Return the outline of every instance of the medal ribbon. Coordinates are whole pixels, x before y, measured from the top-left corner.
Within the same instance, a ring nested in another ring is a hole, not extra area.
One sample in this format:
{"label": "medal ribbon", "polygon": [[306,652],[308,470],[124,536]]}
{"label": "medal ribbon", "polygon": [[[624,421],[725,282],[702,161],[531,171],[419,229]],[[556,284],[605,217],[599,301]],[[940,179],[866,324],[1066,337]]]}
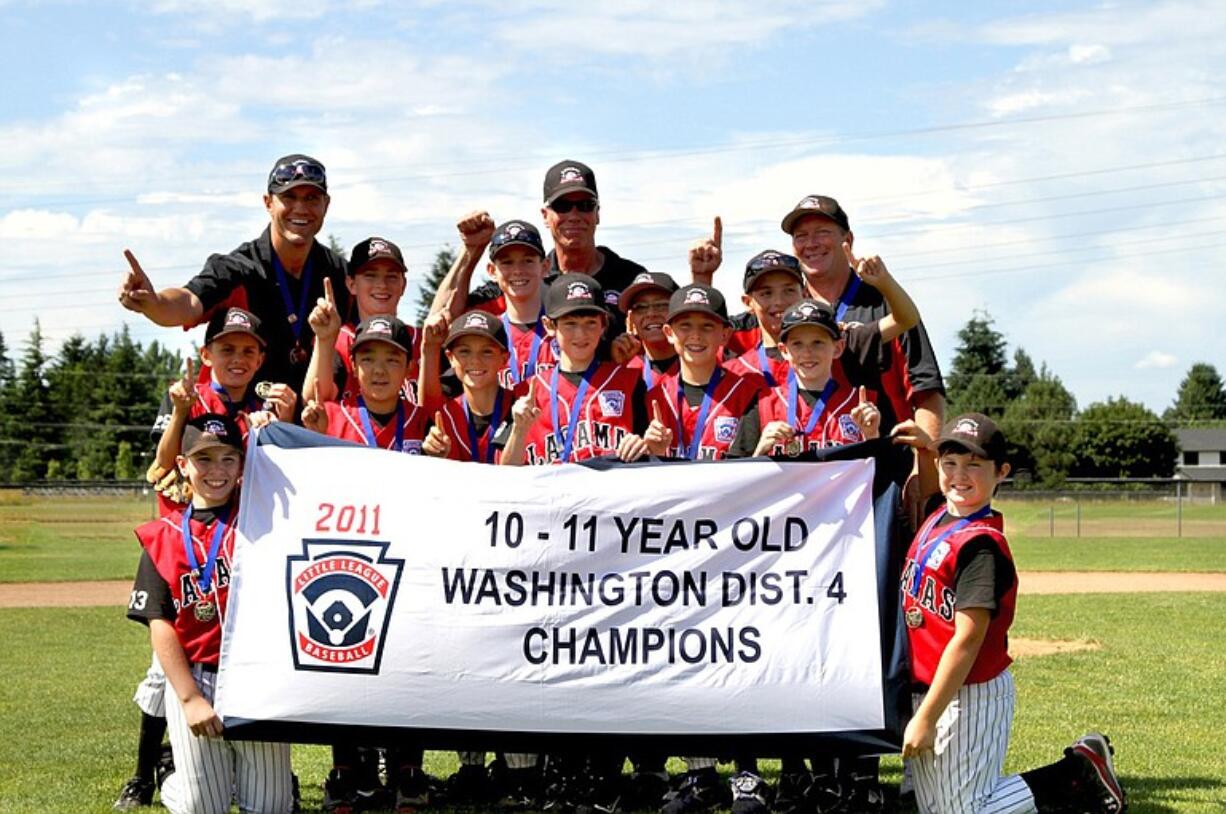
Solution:
{"label": "medal ribbon", "polygon": [[939,543],[976,520],[988,516],[991,512],[990,503],[969,516],[960,519],[956,522],[951,524],[929,543],[928,538],[934,528],[947,513],[946,509],[935,515],[926,523],[919,533],[919,543],[917,550],[915,574],[909,592],[913,597],[918,597],[922,576],[928,561]]}
{"label": "medal ribbon", "polygon": [[577,427],[591,378],[599,364],[598,359],[594,359],[583,373],[580,385],[573,399],[568,418],[568,425],[564,442],[560,433],[559,412],[559,384],[561,365],[555,365],[552,372],[550,396],[552,426],[556,439],[562,443],[562,453],[560,461],[564,463],[570,459]]}
{"label": "medal ribbon", "polygon": [[[722,376],[722,368],[716,367],[704,390],[702,403],[695,424],[693,436],[688,447],[687,460],[696,460],[701,447],[701,442],[713,400],[714,393]],[[677,403],[679,448],[684,448],[684,410],[687,405],[682,379],[678,375]]]}
{"label": "medal ribbon", "polygon": [[840,298],[835,315],[836,322],[842,323],[845,314],[857,294],[862,282],[860,278],[853,271],[851,283]]}
{"label": "medal ribbon", "polygon": [[[521,369],[513,336],[513,327],[508,315],[505,311],[502,316],[502,321],[508,342],[509,360],[508,365],[511,375],[511,384],[518,384],[535,374],[540,349],[544,334],[544,329],[539,316],[536,323],[532,326],[533,338],[528,359],[526,365]],[[542,306],[541,315],[545,312]]]}
{"label": "medal ribbon", "polygon": [[[806,438],[813,432],[828,400],[835,390],[836,381],[832,376],[825,386],[820,396],[813,406],[811,414],[803,428],[803,433]],[[798,380],[794,369],[789,371],[787,384],[788,390],[787,413],[788,424],[793,427],[798,426],[799,387]]]}
{"label": "medal ribbon", "polygon": [[462,404],[465,415],[472,459],[478,461],[479,457],[484,459],[483,463],[493,463],[495,449],[493,443],[498,424],[502,417],[503,396],[505,391],[500,387],[497,394],[486,435],[487,446],[484,456],[479,456],[479,439],[476,431],[470,406],[466,395],[462,396]]}
{"label": "medal ribbon", "polygon": [[300,280],[301,290],[297,310],[294,309],[289,290],[287,274],[274,250],[272,259],[285,312],[297,345],[300,346],[302,330],[307,311],[309,293],[312,276],[312,271],[309,257],[303,268]]}
{"label": "medal ribbon", "polygon": [[[363,397],[359,395],[357,400],[359,409],[359,416],[361,420],[364,435],[369,447],[378,447],[377,436],[375,432]],[[395,433],[395,445],[391,448],[397,451],[401,451],[404,431],[404,402],[401,398],[397,403]]]}
{"label": "medal ribbon", "polygon": [[770,362],[763,343],[759,342],[757,349],[760,371],[766,381],[767,386],[773,388],[776,384],[773,374],[771,370]]}
{"label": "medal ribbon", "polygon": [[194,508],[190,504],[183,513],[181,524],[181,532],[188,561],[194,573],[198,574],[197,580],[199,588],[202,594],[207,594],[210,589],[222,538],[225,534],[229,511],[228,506],[219,511],[215,523],[215,528],[208,552],[206,562],[202,571],[195,551],[190,526],[191,516]]}
{"label": "medal ribbon", "polygon": [[[244,405],[236,403],[232,400],[224,387],[216,382],[210,381],[210,387],[218,396],[220,401],[224,404],[227,414],[230,418],[234,418]],[[249,410],[256,402],[252,399],[248,399],[248,406]]]}

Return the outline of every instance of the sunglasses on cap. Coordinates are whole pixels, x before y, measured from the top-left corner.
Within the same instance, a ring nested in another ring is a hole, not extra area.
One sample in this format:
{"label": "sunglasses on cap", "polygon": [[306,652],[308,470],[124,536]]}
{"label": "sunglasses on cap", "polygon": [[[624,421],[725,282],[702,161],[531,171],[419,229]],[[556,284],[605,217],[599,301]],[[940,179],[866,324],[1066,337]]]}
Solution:
{"label": "sunglasses on cap", "polygon": [[598,206],[597,200],[593,198],[587,198],[577,201],[562,199],[558,199],[549,204],[549,208],[559,214],[565,214],[575,209],[583,213],[590,213],[596,210]]}
{"label": "sunglasses on cap", "polygon": [[325,171],[321,165],[310,162],[300,160],[295,162],[280,165],[273,170],[271,177],[272,183],[279,185],[286,184],[296,180],[301,180],[311,183],[324,183],[326,178]]}
{"label": "sunglasses on cap", "polygon": [[790,255],[772,253],[765,256],[756,257],[748,264],[748,271],[755,272],[781,268],[796,271],[800,271],[800,264],[797,258]]}

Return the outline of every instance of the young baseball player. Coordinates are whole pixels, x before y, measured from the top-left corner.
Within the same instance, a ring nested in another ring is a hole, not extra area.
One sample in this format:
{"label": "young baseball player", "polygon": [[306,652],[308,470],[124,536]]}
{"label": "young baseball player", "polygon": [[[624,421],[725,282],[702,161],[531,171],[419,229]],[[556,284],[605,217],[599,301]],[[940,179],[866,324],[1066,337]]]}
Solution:
{"label": "young baseball player", "polygon": [[842,378],[836,363],[845,346],[844,332],[836,322],[833,310],[825,304],[805,299],[788,309],[780,321],[779,348],[789,368],[782,381],[767,391],[747,413],[730,452],[729,457],[762,456],[797,456],[806,451],[858,442],[879,436],[880,414],[863,387],[853,390]]}
{"label": "young baseball player", "polygon": [[321,403],[310,400],[302,415],[302,425],[320,433],[374,447],[420,455],[424,431],[424,411],[406,397],[403,386],[408,369],[413,337],[407,326],[395,317],[374,316],[360,322],[351,347],[352,361],[360,390],[352,401]]}
{"label": "young baseball player", "polygon": [[656,272],[643,272],[636,276],[630,285],[623,290],[618,306],[626,314],[627,332],[641,344],[643,350],[625,363],[627,367],[640,370],[646,388],[649,392],[661,375],[676,372],[678,368],[678,355],[672,343],[663,331],[668,315],[669,299],[678,286],[671,276]]}
{"label": "young baseball player", "polygon": [[506,336],[509,355],[503,382],[504,387],[513,387],[533,377],[537,371],[553,365],[557,357],[556,345],[550,338],[544,325],[543,278],[549,267],[539,231],[525,220],[511,220],[497,227],[490,242],[488,272],[502,292],[501,302],[495,299],[480,309],[499,315]]}
{"label": "young baseball player", "polygon": [[[1016,697],[1006,642],[1015,611],[1018,581],[1001,514],[990,506],[997,486],[1009,473],[1004,435],[989,417],[969,412],[947,423],[936,442],[939,479],[945,503],[924,522],[908,550],[901,579],[903,607],[911,655],[911,675],[916,687],[914,714],[904,732],[903,757],[911,761],[917,802],[921,812],[979,811],[988,812],[1082,811],[1115,813],[1126,810],[1126,798],[1112,764],[1112,749],[1104,736],[1091,732],[1072,744],[1057,763],[1016,775],[1002,776]],[[893,432],[897,442],[931,449],[933,441],[913,422],[903,422]]]}
{"label": "young baseball player", "polygon": [[565,463],[616,453],[624,461],[636,460],[648,452],[641,434],[645,429],[645,388],[637,372],[610,362],[601,362],[595,355],[608,322],[600,285],[590,276],[576,273],[559,275],[546,292],[546,328],[559,344],[559,362],[548,371],[538,371],[529,382],[527,394],[516,402],[513,421],[503,441],[502,463],[511,465]]}
{"label": "young baseball player", "polygon": [[747,262],[743,279],[743,302],[756,321],[759,331],[757,344],[741,355],[726,362],[724,366],[738,373],[754,372],[762,376],[767,388],[773,388],[787,375],[787,364],[777,347],[782,314],[804,296],[804,283],[799,262],[795,257],[769,249],[756,255]]}
{"label": "young baseball player", "polygon": [[193,488],[190,507],[138,527],[135,533],[143,549],[127,612],[128,617],[148,625],[152,645],[174,693],[165,706],[176,771],[162,785],[161,803],[174,814],[228,811],[233,797],[243,811],[289,812],[293,803],[289,744],[222,740],[222,724],[212,708],[221,641],[221,623],[226,613],[243,450],[238,424],[224,414],[208,413],[189,420],[182,432],[181,451],[176,462]]}
{"label": "young baseball player", "polygon": [[[325,281],[325,296],[318,300],[308,319],[315,334],[314,348],[304,385],[304,400],[326,401],[355,399],[357,394],[357,384],[350,354],[358,323],[374,316],[395,316],[406,285],[406,268],[401,250],[391,241],[378,237],[371,237],[357,244],[353,250],[346,277],[346,286],[357,311],[356,319],[349,321],[338,310],[330,279]],[[421,336],[415,328],[408,325],[410,360],[404,389],[411,399],[415,397],[414,387],[421,350]]]}

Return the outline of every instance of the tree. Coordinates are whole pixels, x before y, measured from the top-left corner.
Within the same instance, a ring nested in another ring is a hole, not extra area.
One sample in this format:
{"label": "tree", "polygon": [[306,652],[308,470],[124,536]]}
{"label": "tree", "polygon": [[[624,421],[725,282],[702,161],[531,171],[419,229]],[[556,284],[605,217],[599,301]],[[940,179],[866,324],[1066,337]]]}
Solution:
{"label": "tree", "polygon": [[118,480],[131,480],[136,479],[137,475],[135,464],[133,458],[133,451],[131,443],[127,441],[122,441],[117,445],[117,450],[115,464],[115,478]]}
{"label": "tree", "polygon": [[1009,394],[1005,388],[1006,364],[1006,343],[1003,335],[994,329],[991,317],[985,312],[976,311],[958,334],[959,344],[947,381],[947,397],[955,412],[978,411],[997,416],[1002,413],[1009,399]]}
{"label": "tree", "polygon": [[1010,445],[1009,456],[1015,471],[1030,471],[1036,481],[1045,487],[1052,488],[1061,486],[1076,463],[1074,451],[1076,401],[1058,377],[1048,371],[1044,364],[1037,376],[1026,388],[1019,398],[1008,406],[1001,421],[1001,426]]}
{"label": "tree", "polygon": [[1037,378],[1033,362],[1029,356],[1023,348],[1017,347],[1013,357],[1013,365],[1007,377],[1006,390],[1011,401],[1020,397]]}
{"label": "tree", "polygon": [[1078,457],[1073,472],[1075,476],[1112,478],[1117,477],[1143,478],[1150,477],[1169,477],[1173,474],[1178,452],[1177,442],[1168,425],[1146,407],[1122,396],[1088,406],[1077,420],[1073,446]]}
{"label": "tree", "polygon": [[1182,423],[1198,421],[1215,421],[1226,420],[1226,388],[1221,377],[1213,365],[1206,363],[1194,363],[1181,383],[1172,406],[1165,411],[1164,417],[1170,420]]}
{"label": "tree", "polygon": [[20,439],[21,445],[9,472],[9,479],[20,482],[39,479],[44,476],[48,453],[59,429],[49,399],[49,389],[43,376],[48,361],[44,351],[40,324],[36,319],[23,355],[20,368],[10,389],[10,398],[5,406],[4,421],[5,436],[9,439]]}
{"label": "tree", "polygon": [[330,233],[327,237],[328,245],[331,251],[339,257],[343,259],[347,259],[347,252],[341,242],[335,235]]}
{"label": "tree", "polygon": [[429,310],[439,286],[454,262],[456,257],[455,250],[450,246],[446,246],[437,252],[429,273],[418,283],[417,302],[417,309],[414,323],[421,326],[429,315]]}

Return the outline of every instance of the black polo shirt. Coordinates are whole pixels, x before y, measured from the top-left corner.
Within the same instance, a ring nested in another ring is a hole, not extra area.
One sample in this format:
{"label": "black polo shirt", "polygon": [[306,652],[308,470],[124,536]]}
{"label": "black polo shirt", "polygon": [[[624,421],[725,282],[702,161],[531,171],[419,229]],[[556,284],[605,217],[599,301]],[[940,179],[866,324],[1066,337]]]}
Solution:
{"label": "black polo shirt", "polygon": [[[265,362],[256,379],[287,383],[300,394],[315,336],[307,318],[316,301],[324,295],[323,279],[331,278],[338,309],[344,319],[349,312],[349,294],[345,285],[346,261],[315,240],[308,258],[311,275],[305,311],[300,318],[301,330],[297,343],[307,352],[307,359],[293,363],[290,357],[296,343],[292,325],[282,297],[274,265],[270,228],[266,229],[257,239],[242,244],[228,254],[214,254],[205,261],[204,269],[184,286],[199,298],[205,310],[201,322],[207,322],[218,307],[243,307],[261,319],[261,331],[268,344]],[[302,298],[302,280],[286,273],[285,278],[292,307],[296,309]]]}

